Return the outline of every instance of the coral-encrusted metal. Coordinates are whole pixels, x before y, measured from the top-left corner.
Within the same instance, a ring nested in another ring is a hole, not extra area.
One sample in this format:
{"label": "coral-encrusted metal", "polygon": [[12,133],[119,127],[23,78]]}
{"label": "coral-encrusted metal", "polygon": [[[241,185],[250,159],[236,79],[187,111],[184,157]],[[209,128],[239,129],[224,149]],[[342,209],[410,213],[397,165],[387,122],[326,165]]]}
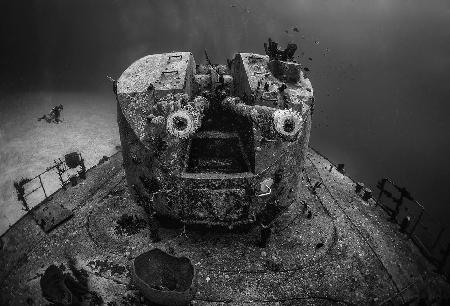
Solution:
{"label": "coral-encrusted metal", "polygon": [[196,65],[192,54],[187,52],[176,52],[146,56],[138,60],[125,70],[117,83],[118,121],[128,185],[132,188],[138,200],[145,204],[151,213],[188,223],[225,226],[229,228],[255,222],[269,222],[277,213],[292,203],[297,192],[299,175],[304,163],[304,156],[308,143],[311,124],[311,112],[314,100],[311,84],[302,71],[300,64],[251,53],[238,53],[228,66]]}

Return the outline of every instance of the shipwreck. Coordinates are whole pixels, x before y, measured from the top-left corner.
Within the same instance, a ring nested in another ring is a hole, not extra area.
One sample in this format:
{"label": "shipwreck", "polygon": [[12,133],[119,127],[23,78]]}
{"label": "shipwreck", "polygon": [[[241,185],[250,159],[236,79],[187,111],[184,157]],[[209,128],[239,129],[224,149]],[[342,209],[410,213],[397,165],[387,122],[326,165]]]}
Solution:
{"label": "shipwreck", "polygon": [[[61,176],[64,161],[56,163],[63,187],[35,207],[29,207],[25,199],[27,179],[17,183],[18,194],[29,212],[1,236],[0,269],[0,305],[13,305],[134,305],[398,305],[449,304],[450,285],[444,274],[450,247],[444,243],[445,228],[438,230],[430,245],[420,244],[420,232],[432,233],[423,226],[426,215],[423,208],[405,189],[386,179],[380,181],[378,198],[374,199],[370,189],[346,176],[343,163],[336,165],[308,146],[315,100],[313,88],[301,64],[293,60],[297,45],[289,44],[284,50],[270,40],[265,46],[266,54],[238,53],[224,65],[208,63],[197,65],[191,52],[173,52],[146,56],[132,63],[112,85],[116,99],[121,151],[86,171],[82,165],[82,182],[73,176],[71,187]],[[65,162],[82,160],[75,154]],[[395,204],[389,208],[385,201],[391,198]]]}

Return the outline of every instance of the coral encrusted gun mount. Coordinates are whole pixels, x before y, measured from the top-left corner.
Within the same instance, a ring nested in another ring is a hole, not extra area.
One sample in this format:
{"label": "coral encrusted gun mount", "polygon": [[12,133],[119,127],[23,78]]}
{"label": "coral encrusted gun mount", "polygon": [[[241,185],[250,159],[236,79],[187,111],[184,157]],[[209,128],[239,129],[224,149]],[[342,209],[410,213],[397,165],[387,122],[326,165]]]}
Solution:
{"label": "coral encrusted gun mount", "polygon": [[239,53],[225,65],[196,64],[191,52],[179,52],[149,55],[138,60],[125,70],[114,86],[118,103],[118,118],[127,182],[132,188],[136,199],[146,207],[149,212],[158,216],[177,220],[187,224],[199,224],[232,228],[257,222],[267,224],[295,201],[299,186],[299,176],[304,163],[304,155],[308,145],[314,99],[311,83],[304,73],[300,64],[292,60],[294,48],[280,50],[272,43],[266,50],[267,55],[248,53]]}

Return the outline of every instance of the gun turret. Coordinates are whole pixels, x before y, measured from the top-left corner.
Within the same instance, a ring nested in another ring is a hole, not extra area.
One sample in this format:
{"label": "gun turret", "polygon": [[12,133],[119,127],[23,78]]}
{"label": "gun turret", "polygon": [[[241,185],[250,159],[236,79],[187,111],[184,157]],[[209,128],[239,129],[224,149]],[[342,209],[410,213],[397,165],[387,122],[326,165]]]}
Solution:
{"label": "gun turret", "polygon": [[296,46],[292,45],[282,51],[272,42],[269,51],[274,57],[250,53],[238,53],[228,67],[221,65],[196,65],[192,54],[188,52],[178,52],[149,55],[138,60],[125,70],[117,82],[118,119],[127,181],[138,201],[142,203],[151,216],[173,219],[183,223],[231,228],[258,223],[269,224],[279,210],[295,201],[298,187],[298,172],[291,169],[303,167],[311,123],[311,111],[313,99],[312,86],[301,70],[300,64],[289,61]]}
{"label": "gun turret", "polygon": [[222,102],[222,106],[226,109],[232,111],[237,114],[251,119],[261,131],[266,138],[280,137],[284,140],[291,141],[297,140],[300,131],[302,127],[303,120],[301,116],[298,112],[291,109],[281,109],[258,105],[251,106],[244,103],[237,97],[227,97]]}

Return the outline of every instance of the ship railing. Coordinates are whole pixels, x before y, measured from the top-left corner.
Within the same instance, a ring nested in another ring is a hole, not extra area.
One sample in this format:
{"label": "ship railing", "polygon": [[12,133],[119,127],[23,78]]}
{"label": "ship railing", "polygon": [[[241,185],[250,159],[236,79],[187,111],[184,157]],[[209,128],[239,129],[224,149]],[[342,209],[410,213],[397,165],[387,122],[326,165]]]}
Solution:
{"label": "ship railing", "polygon": [[75,185],[78,177],[85,178],[86,172],[84,161],[80,153],[74,152],[65,155],[63,159],[59,158],[54,160],[54,164],[48,167],[42,172],[31,178],[22,178],[18,181],[14,182],[14,186],[16,190],[18,200],[21,201],[23,207],[22,210],[27,211],[31,211],[31,206],[35,206],[51,198],[53,194],[61,188],[65,189],[68,184],[71,183]]}
{"label": "ship railing", "polygon": [[444,274],[448,277],[450,274],[450,265],[448,260],[450,253],[450,231],[449,227],[430,214],[421,203],[414,199],[406,188],[400,186],[388,178],[383,178],[378,182],[377,186],[379,193],[376,204],[386,211],[389,216],[389,220],[396,223],[400,226],[400,231],[406,234],[421,251],[437,268],[439,272]]}

